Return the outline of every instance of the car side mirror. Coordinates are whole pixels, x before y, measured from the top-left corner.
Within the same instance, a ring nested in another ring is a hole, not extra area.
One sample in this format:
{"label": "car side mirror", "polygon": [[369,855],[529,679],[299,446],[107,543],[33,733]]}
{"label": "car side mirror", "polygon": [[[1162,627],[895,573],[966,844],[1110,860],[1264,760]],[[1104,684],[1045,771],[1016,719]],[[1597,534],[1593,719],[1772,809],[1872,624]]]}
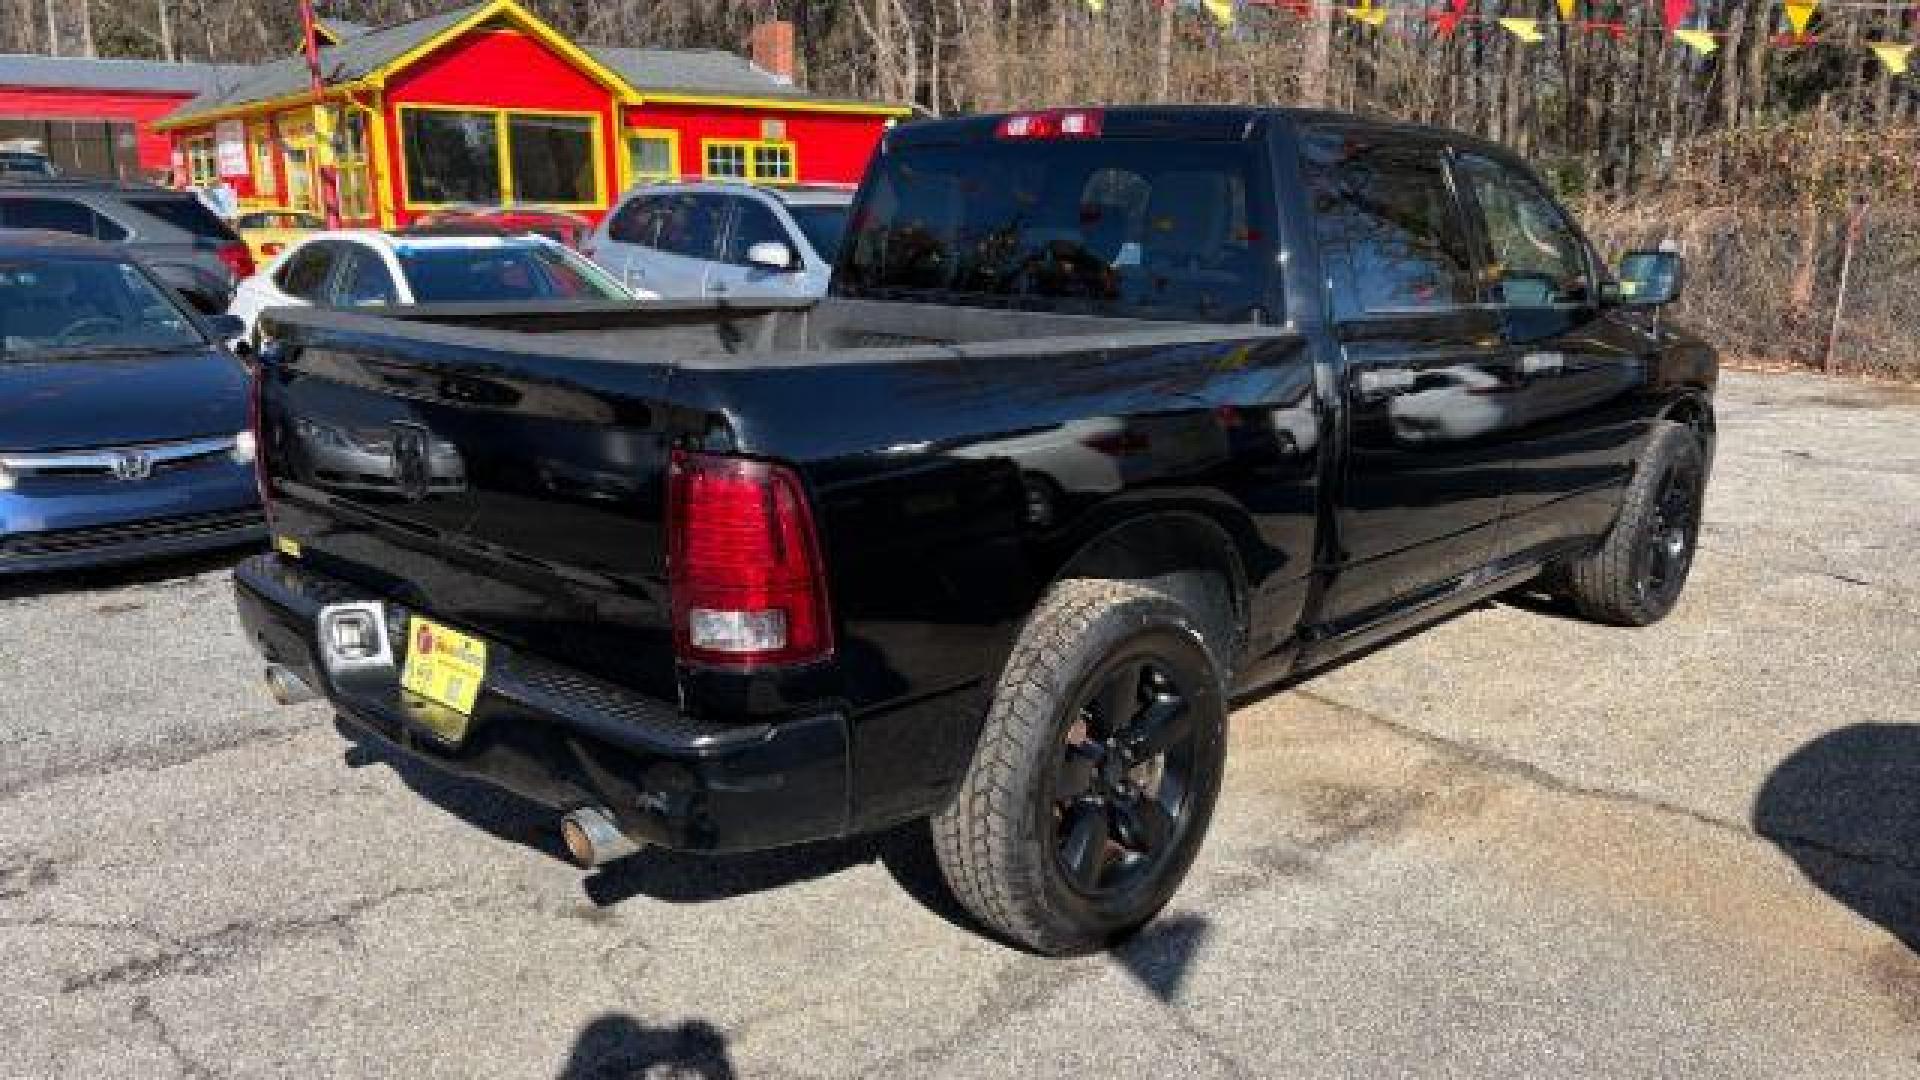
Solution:
{"label": "car side mirror", "polygon": [[224,313],[203,315],[203,322],[208,333],[219,341],[226,342],[243,339],[246,332],[246,324],[240,317]]}
{"label": "car side mirror", "polygon": [[1621,259],[1617,282],[1609,283],[1607,290],[1609,300],[1621,306],[1649,308],[1672,303],[1678,300],[1682,292],[1684,269],[1682,257],[1675,251],[1637,251],[1629,253]]}
{"label": "car side mirror", "polygon": [[780,241],[764,241],[750,245],[746,257],[748,263],[754,267],[783,272],[797,270],[797,260],[794,250],[787,244]]}

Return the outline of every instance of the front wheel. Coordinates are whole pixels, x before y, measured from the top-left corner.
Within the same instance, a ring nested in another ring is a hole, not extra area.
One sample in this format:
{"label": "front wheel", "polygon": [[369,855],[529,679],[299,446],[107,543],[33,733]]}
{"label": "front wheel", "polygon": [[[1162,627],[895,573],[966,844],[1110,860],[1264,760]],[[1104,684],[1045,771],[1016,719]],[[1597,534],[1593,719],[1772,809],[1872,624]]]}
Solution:
{"label": "front wheel", "polygon": [[1097,950],[1143,925],[1167,903],[1193,863],[1210,819],[1224,769],[1225,717],[1219,674],[1199,638],[1198,621],[1177,601],[1163,593],[1122,581],[1072,580],[1055,586],[1027,626],[1002,677],[971,766],[955,801],[932,820],[935,847],[944,876],[960,901],[989,928],[1036,952],[1059,955]]}
{"label": "front wheel", "polygon": [[1616,625],[1645,626],[1663,619],[1677,603],[1693,562],[1701,519],[1706,473],[1705,453],[1696,434],[1683,424],[1659,420],[1649,435],[1615,523],[1600,548],[1567,564],[1552,580],[1586,618]]}

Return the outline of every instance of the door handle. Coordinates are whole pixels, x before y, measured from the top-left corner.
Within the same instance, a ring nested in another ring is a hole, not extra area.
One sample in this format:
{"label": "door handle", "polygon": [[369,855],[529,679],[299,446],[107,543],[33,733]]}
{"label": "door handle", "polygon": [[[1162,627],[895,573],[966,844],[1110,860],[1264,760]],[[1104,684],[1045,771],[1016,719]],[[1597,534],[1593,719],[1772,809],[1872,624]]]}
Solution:
{"label": "door handle", "polygon": [[1558,352],[1529,352],[1520,357],[1520,369],[1522,374],[1528,376],[1547,375],[1561,373],[1565,368],[1565,355]]}
{"label": "door handle", "polygon": [[1383,397],[1411,390],[1416,384],[1416,375],[1413,371],[1402,368],[1373,368],[1362,370],[1358,376],[1358,389],[1364,397]]}

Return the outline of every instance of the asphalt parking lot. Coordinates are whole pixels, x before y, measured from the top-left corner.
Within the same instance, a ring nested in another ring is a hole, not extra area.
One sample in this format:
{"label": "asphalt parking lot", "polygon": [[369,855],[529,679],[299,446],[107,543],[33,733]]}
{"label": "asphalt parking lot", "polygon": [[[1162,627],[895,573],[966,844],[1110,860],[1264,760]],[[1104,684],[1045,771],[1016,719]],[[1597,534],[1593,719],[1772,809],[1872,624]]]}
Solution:
{"label": "asphalt parking lot", "polygon": [[1496,603],[1235,713],[1228,784],[1211,837],[1187,886],[1148,934],[1112,954],[1061,963],[1013,953],[966,930],[910,831],[777,853],[716,859],[644,853],[588,878],[561,860],[549,815],[486,790],[425,773],[343,738],[323,707],[274,708],[233,622],[224,570],[210,562],[147,573],[0,586],[0,1077],[1329,1075],[1916,1076],[1920,1059],[1920,394],[1795,377],[1734,374],[1722,390],[1720,454],[1692,588],[1670,621],[1642,632],[1586,626],[1524,595]]}

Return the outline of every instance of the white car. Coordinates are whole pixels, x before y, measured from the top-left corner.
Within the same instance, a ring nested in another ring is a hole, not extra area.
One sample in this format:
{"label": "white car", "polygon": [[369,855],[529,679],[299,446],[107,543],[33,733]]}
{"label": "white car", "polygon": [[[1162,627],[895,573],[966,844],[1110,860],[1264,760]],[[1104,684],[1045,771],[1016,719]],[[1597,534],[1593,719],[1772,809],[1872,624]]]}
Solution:
{"label": "white car", "polygon": [[240,283],[227,310],[247,327],[242,340],[256,342],[259,315],[268,308],[287,306],[356,306],[578,299],[634,299],[634,295],[603,270],[559,244],[541,236],[394,235],[372,230],[340,230],[315,233],[290,246],[262,270]]}

